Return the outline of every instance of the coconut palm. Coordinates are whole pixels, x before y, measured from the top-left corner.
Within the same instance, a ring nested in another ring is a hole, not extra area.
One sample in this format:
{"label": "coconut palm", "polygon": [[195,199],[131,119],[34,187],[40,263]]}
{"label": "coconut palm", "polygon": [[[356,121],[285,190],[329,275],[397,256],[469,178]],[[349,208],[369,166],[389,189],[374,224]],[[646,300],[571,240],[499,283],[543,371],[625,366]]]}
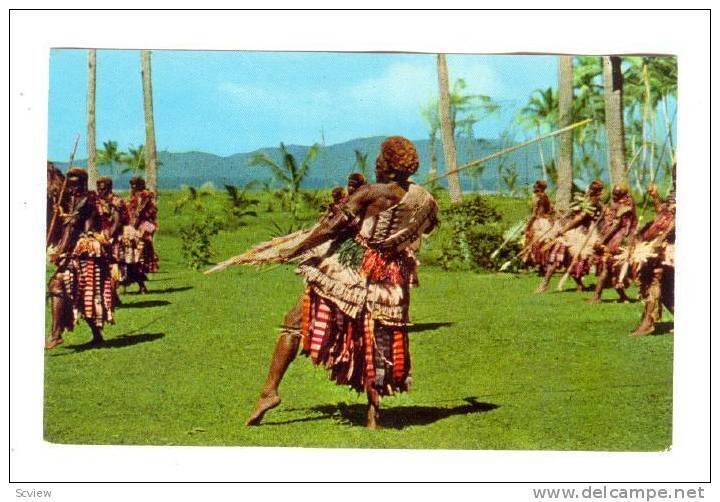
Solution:
{"label": "coconut palm", "polygon": [[133,145],[129,146],[127,152],[121,152],[119,160],[125,167],[120,171],[123,173],[131,172],[137,174],[144,173],[146,170],[146,164],[145,147],[141,144],[136,149]]}
{"label": "coconut palm", "polygon": [[603,56],[603,75],[605,106],[605,121],[608,146],[608,164],[611,182],[615,185],[625,185],[627,180],[626,165],[626,155],[623,104],[623,76],[621,68],[621,58],[617,56]]}
{"label": "coconut palm", "polygon": [[[557,126],[558,114],[558,95],[557,91],[550,87],[543,89],[536,89],[531,95],[527,105],[520,110],[520,120],[526,127],[534,129],[535,132],[539,137],[545,129],[552,129]],[[543,179],[548,179],[545,157],[542,142],[537,142],[542,169],[542,175]]]}
{"label": "coconut palm", "polygon": [[296,212],[301,186],[309,171],[312,161],[317,155],[320,148],[318,144],[313,144],[308,150],[302,162],[298,165],[296,159],[288,150],[284,143],[280,143],[280,148],[281,160],[279,163],[265,152],[260,152],[252,156],[248,162],[249,166],[254,166],[269,167],[277,182],[281,185],[283,190],[287,193],[294,213]]}
{"label": "coconut palm", "polygon": [[462,194],[459,177],[457,171],[457,164],[454,131],[455,120],[451,106],[451,102],[448,78],[447,62],[444,54],[437,54],[437,63],[439,94],[439,117],[443,146],[449,189],[449,195],[451,203],[458,203],[462,201]]}
{"label": "coconut palm", "polygon": [[88,185],[91,190],[95,190],[97,178],[99,177],[96,162],[96,120],[95,116],[96,94],[96,49],[88,49],[88,77],[87,100],[87,161]]}
{"label": "coconut palm", "polygon": [[157,192],[157,154],[155,136],[153,108],[152,83],[151,70],[151,55],[149,50],[141,50],[141,69],[145,126],[146,138],[145,158],[147,181],[147,188],[153,192]]}
{"label": "coconut palm", "polygon": [[214,191],[211,185],[206,184],[198,188],[192,186],[186,185],[182,187],[180,196],[176,201],[174,205],[174,213],[178,213],[186,207],[189,206],[196,211],[204,211],[205,209],[204,201],[209,197],[213,195]]}
{"label": "coconut palm", "polygon": [[97,151],[97,159],[96,161],[98,166],[107,166],[111,168],[116,164],[121,162],[122,158],[121,152],[119,151],[117,142],[109,140],[103,143],[103,148]]}
{"label": "coconut palm", "polygon": [[[566,132],[559,137],[559,156],[557,160],[557,180],[556,205],[561,211],[570,207],[573,179],[573,132]],[[562,128],[570,125],[573,121],[573,65],[571,56],[559,56],[558,67],[558,127]]]}
{"label": "coconut palm", "polygon": [[250,182],[240,189],[236,186],[228,184],[224,185],[226,190],[228,206],[227,213],[230,218],[237,222],[238,225],[244,225],[243,218],[251,216],[253,217],[257,216],[257,211],[250,209],[260,203],[259,200],[251,197],[249,194],[249,188],[256,183]]}

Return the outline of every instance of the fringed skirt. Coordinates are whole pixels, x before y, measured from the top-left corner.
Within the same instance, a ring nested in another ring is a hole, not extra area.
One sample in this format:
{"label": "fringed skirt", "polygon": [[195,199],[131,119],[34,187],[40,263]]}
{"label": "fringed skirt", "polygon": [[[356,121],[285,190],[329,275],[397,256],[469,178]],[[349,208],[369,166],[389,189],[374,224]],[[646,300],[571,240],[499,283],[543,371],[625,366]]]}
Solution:
{"label": "fringed skirt", "polygon": [[102,328],[105,323],[114,323],[113,313],[114,309],[113,281],[109,264],[104,257],[99,257],[84,255],[72,259],[69,265],[58,270],[53,278],[62,285],[62,295],[68,302],[68,308],[60,321],[64,329],[72,331],[77,320],[81,317],[93,325]]}
{"label": "fringed skirt", "polygon": [[117,257],[118,261],[125,266],[136,266],[139,272],[148,273],[152,273],[157,272],[159,265],[159,261],[154,249],[153,240],[152,235],[144,234],[129,225],[125,227]]}
{"label": "fringed skirt", "polygon": [[388,395],[407,390],[410,382],[410,359],[408,335],[406,326],[389,326],[376,321],[366,308],[356,319],[346,315],[332,302],[314,293],[309,287],[304,296],[302,329],[303,345],[303,353],[309,356],[315,365],[321,365],[328,369],[330,378],[339,385],[347,385],[359,392],[371,390],[375,390],[381,395]]}

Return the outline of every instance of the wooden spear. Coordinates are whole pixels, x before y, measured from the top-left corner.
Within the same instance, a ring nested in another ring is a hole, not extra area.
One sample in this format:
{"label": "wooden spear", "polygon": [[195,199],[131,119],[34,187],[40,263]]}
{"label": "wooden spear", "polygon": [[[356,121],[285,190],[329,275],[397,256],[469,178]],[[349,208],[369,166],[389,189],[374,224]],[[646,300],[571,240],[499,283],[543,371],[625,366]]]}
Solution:
{"label": "wooden spear", "polygon": [[564,284],[570,275],[573,269],[577,264],[581,256],[583,251],[589,242],[595,229],[597,226],[597,220],[590,225],[588,231],[587,236],[577,254],[573,258],[570,265],[567,270],[561,278],[557,286],[557,291],[562,291]]}
{"label": "wooden spear", "polygon": [[[50,238],[53,232],[57,217],[59,213],[60,205],[66,189],[67,179],[67,174],[64,178],[62,186],[58,197],[55,202],[55,206],[52,217],[50,223],[48,227],[46,238],[46,246],[48,246]],[[80,137],[78,133],[72,149],[68,165],[68,170],[72,168],[72,164],[74,160]]]}
{"label": "wooden spear", "polygon": [[469,168],[476,167],[490,160],[507,154],[547,138],[555,136],[584,125],[590,123],[593,119],[586,119],[554,131],[538,136],[535,138],[499,151],[484,157],[467,163],[443,174],[432,178],[421,184],[427,185],[432,183],[449,175]]}

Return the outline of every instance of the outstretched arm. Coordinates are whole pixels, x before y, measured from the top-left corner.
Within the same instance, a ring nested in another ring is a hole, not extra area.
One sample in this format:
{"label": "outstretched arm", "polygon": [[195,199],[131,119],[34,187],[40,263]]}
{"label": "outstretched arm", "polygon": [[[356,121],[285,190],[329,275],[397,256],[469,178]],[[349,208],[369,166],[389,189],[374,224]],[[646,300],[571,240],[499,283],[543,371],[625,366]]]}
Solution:
{"label": "outstretched arm", "polygon": [[342,234],[344,232],[353,230],[360,222],[368,203],[368,189],[365,187],[361,187],[344,203],[338,206],[338,210],[331,216],[324,216],[306,238],[296,246],[282,253],[283,258],[288,260],[300,254]]}

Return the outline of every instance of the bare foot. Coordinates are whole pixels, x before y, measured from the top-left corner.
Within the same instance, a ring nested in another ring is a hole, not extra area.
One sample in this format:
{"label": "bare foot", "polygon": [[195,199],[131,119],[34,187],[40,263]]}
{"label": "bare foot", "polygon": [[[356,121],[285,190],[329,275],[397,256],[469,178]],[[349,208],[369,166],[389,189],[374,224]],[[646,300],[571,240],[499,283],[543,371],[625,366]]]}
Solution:
{"label": "bare foot", "polygon": [[50,350],[64,343],[64,339],[62,338],[51,338],[46,342],[45,347],[46,350]]}
{"label": "bare foot", "polygon": [[536,288],[535,293],[541,294],[542,293],[546,292],[548,288],[548,284],[542,283]]}
{"label": "bare foot", "polygon": [[379,413],[370,406],[368,410],[367,425],[368,429],[376,430],[381,428],[379,421]]}
{"label": "bare foot", "polygon": [[586,300],[587,303],[592,304],[600,304],[601,302],[600,298],[594,297],[591,298]]}
{"label": "bare foot", "polygon": [[635,329],[631,334],[630,332],[630,336],[644,336],[652,334],[654,331],[654,326],[652,325],[640,325],[639,327]]}
{"label": "bare foot", "polygon": [[259,425],[263,418],[266,412],[276,407],[281,403],[281,398],[276,394],[267,396],[261,395],[252,413],[245,423],[246,426],[250,426]]}

